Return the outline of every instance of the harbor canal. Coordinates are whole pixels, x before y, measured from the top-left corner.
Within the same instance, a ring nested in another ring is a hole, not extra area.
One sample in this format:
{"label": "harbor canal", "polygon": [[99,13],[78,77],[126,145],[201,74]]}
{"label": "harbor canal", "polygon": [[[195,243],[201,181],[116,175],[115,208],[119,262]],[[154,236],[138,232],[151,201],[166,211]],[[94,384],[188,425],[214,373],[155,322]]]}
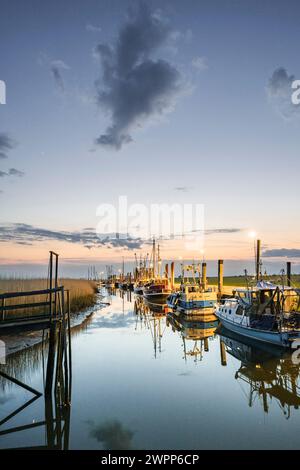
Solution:
{"label": "harbor canal", "polygon": [[[290,354],[280,349],[256,345],[220,328],[215,320],[206,324],[187,318],[176,318],[158,307],[154,308],[130,292],[103,290],[99,308],[79,327],[72,331],[72,400],[68,415],[60,413],[60,424],[65,433],[59,444],[60,448],[81,449],[295,449],[299,448],[300,404],[300,367]],[[49,416],[45,411],[45,401],[43,395],[14,415],[14,411],[19,409],[32,398],[30,392],[0,378],[0,448],[49,447],[52,442],[47,431]],[[44,388],[45,360],[42,345],[37,345],[10,356],[2,370],[40,390]],[[45,418],[45,425],[25,427],[30,424],[43,422]]]}

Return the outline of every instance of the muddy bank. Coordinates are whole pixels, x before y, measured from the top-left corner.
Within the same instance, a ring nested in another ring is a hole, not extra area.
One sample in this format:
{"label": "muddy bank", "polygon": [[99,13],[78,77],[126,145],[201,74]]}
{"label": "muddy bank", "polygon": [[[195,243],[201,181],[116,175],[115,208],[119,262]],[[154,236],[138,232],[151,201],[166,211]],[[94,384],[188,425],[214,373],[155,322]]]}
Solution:
{"label": "muddy bank", "polygon": [[[17,331],[11,330],[10,332],[3,334],[0,333],[0,340],[4,342],[6,347],[6,356],[10,355],[25,349],[33,346],[47,339],[48,333],[48,328],[43,329],[38,329],[34,330],[32,329],[25,331]],[[97,297],[96,303],[91,307],[83,311],[76,314],[71,314],[71,328],[75,329],[81,325],[86,321],[97,311],[107,306],[107,304],[104,300],[104,296],[99,293]]]}

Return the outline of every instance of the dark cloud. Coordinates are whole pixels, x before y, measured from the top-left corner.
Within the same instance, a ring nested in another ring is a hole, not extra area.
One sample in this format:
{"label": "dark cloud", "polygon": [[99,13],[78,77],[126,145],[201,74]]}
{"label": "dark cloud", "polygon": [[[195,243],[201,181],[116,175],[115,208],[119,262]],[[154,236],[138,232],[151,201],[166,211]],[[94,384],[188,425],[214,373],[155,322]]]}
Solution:
{"label": "dark cloud", "polygon": [[8,172],[8,175],[11,176],[15,176],[20,177],[24,176],[24,172],[20,170],[14,168],[10,168]]}
{"label": "dark cloud", "polygon": [[70,67],[61,60],[55,60],[51,62],[50,67],[53,77],[58,88],[61,92],[65,92],[65,86],[62,74],[63,69],[64,70],[68,70],[69,68]]}
{"label": "dark cloud", "polygon": [[7,157],[7,152],[15,147],[16,143],[6,134],[4,133],[0,133],[0,159],[6,159]]}
{"label": "dark cloud", "polygon": [[98,442],[102,443],[104,449],[109,450],[128,450],[132,448],[132,440],[134,433],[130,430],[125,428],[118,420],[107,422],[98,426],[94,425],[90,433]]}
{"label": "dark cloud", "polygon": [[172,105],[181,88],[181,79],[179,71],[166,60],[149,58],[161,46],[167,43],[172,31],[162,17],[150,11],[146,4],[141,4],[135,12],[131,11],[127,21],[120,31],[114,46],[99,44],[96,49],[102,64],[102,79],[96,82],[98,104],[106,109],[111,116],[111,125],[107,128],[106,133],[99,136],[96,140],[97,144],[120,149],[122,145],[132,141],[131,132],[134,128],[142,126],[147,119],[161,114],[169,109]]}
{"label": "dark cloud", "polygon": [[296,258],[300,257],[300,249],[293,249],[295,248],[288,249],[282,248],[280,249],[272,249],[266,250],[263,252],[263,256],[266,257],[285,257]]}
{"label": "dark cloud", "polygon": [[298,114],[300,110],[300,106],[292,103],[292,95],[294,90],[292,88],[292,84],[295,80],[295,75],[289,75],[287,71],[284,67],[279,67],[273,72],[272,76],[269,81],[267,87],[267,92],[270,102],[275,109],[285,118],[289,118]]}
{"label": "dark cloud", "polygon": [[15,168],[10,168],[7,172],[0,170],[0,177],[13,176],[21,177],[24,176],[25,173],[22,171]]}
{"label": "dark cloud", "polygon": [[205,234],[223,234],[238,233],[242,231],[243,231],[243,229],[237,228],[218,228],[214,229],[209,229],[205,230]]}
{"label": "dark cloud", "polygon": [[57,231],[39,228],[31,225],[20,223],[13,224],[0,224],[0,242],[5,242],[9,241],[15,243],[29,244],[46,240],[62,241],[71,243],[80,244],[88,248],[98,247],[102,246],[129,249],[140,249],[144,243],[144,241],[140,239],[133,239],[129,237],[125,238],[119,238],[105,234],[104,235],[98,234],[94,231],[87,231],[87,230],[75,232],[61,231]]}

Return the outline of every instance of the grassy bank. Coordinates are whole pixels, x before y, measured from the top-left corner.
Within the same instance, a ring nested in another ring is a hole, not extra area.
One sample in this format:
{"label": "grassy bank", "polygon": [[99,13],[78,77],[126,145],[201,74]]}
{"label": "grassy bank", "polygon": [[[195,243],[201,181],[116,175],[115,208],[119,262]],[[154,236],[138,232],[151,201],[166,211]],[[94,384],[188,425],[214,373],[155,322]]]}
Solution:
{"label": "grassy bank", "polygon": [[[246,287],[245,276],[225,276],[223,282],[224,280],[224,286]],[[264,280],[270,281],[276,284],[282,284],[282,278],[278,275],[273,275],[269,276],[264,276]],[[292,275],[292,285],[296,287],[300,287],[300,275]],[[218,284],[218,278],[216,277],[208,277],[208,284],[213,286]],[[176,278],[176,282],[180,282],[180,278]],[[254,277],[249,276],[249,277],[250,282],[253,278]]]}
{"label": "grassy bank", "polygon": [[[78,279],[60,279],[59,284],[63,286],[70,291],[70,307],[72,313],[77,313],[93,305],[96,300],[97,287],[96,282]],[[47,279],[8,279],[0,278],[0,293],[17,292],[25,291],[42,290],[48,288]],[[7,300],[6,305],[13,304],[31,302],[42,302],[47,300],[47,295],[36,295],[38,296],[28,298],[24,297],[19,299]],[[33,313],[28,310],[21,310],[11,311],[5,315],[17,315],[21,316]],[[47,313],[40,309],[35,308],[35,312],[42,313]]]}

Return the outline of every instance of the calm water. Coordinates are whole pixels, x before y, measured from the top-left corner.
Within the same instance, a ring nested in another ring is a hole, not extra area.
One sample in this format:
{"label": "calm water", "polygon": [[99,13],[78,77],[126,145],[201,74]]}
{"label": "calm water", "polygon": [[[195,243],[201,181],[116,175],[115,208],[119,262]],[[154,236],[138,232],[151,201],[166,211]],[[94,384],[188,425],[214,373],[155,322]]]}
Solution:
{"label": "calm water", "polygon": [[[73,334],[73,378],[71,415],[63,418],[70,424],[64,445],[72,449],[204,449],[299,448],[300,409],[299,366],[292,363],[290,355],[282,357],[279,351],[259,349],[250,344],[246,344],[239,338],[228,337],[228,333],[215,331],[216,323],[209,323],[204,329],[203,324],[194,322],[179,322],[158,312],[153,316],[148,307],[129,298],[125,292],[124,298],[117,292],[104,298],[112,304],[96,311],[92,317]],[[41,345],[10,357],[7,366],[2,366],[2,370],[24,381],[39,390],[43,390],[43,357]],[[4,448],[47,445],[50,437],[44,425],[0,435],[0,447]],[[0,421],[33,397],[30,393],[1,379],[0,384]],[[45,421],[45,402],[42,396],[0,426],[0,431]]]}

